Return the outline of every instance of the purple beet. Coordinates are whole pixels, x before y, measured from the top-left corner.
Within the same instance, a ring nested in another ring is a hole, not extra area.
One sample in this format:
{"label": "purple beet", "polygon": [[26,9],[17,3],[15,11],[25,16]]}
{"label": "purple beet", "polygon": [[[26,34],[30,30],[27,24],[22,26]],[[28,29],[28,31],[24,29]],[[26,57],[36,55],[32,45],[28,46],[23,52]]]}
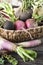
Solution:
{"label": "purple beet", "polygon": [[25,23],[23,21],[19,20],[17,20],[14,24],[14,25],[17,31],[18,30],[23,30],[21,29],[25,28]]}
{"label": "purple beet", "polygon": [[36,26],[38,25],[36,24],[34,19],[27,19],[25,23],[27,28],[37,27]]}

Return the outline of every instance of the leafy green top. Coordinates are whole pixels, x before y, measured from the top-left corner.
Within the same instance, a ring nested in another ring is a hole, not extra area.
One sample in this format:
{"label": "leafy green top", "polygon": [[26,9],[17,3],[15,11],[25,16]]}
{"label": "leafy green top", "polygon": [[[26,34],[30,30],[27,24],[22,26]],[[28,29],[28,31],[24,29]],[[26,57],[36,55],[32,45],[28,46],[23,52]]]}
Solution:
{"label": "leafy green top", "polygon": [[22,0],[22,10],[24,11],[30,9],[34,3],[34,0]]}
{"label": "leafy green top", "polygon": [[35,3],[35,5],[33,5],[33,17],[36,21],[37,22],[41,22],[43,19],[43,0],[37,0],[39,1],[36,0]]}
{"label": "leafy green top", "polygon": [[10,19],[12,22],[16,21],[17,18],[16,17],[14,13],[14,11],[11,5],[12,4],[10,4],[6,2],[2,3],[0,3],[0,8],[4,8],[4,12],[8,15],[9,15]]}

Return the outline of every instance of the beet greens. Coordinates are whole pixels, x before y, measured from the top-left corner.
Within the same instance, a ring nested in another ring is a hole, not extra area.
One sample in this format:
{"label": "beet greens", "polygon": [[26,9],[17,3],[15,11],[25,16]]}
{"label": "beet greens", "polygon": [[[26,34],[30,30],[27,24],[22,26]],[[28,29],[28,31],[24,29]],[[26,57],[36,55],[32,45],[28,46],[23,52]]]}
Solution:
{"label": "beet greens", "polygon": [[34,4],[34,0],[22,0],[22,10],[25,11],[33,7],[32,4]]}
{"label": "beet greens", "polygon": [[10,4],[6,2],[2,3],[0,3],[0,7],[4,9],[3,12],[4,12],[9,16],[11,21],[13,22],[17,20],[16,16],[15,18],[14,10],[11,5],[12,4]]}
{"label": "beet greens", "polygon": [[36,0],[35,3],[35,5],[33,7],[33,16],[32,17],[37,21],[35,22],[39,22],[43,21],[43,0]]}
{"label": "beet greens", "polygon": [[10,55],[6,54],[1,55],[6,59],[9,60],[7,61],[13,65],[17,65],[18,63],[18,62],[15,58]]}

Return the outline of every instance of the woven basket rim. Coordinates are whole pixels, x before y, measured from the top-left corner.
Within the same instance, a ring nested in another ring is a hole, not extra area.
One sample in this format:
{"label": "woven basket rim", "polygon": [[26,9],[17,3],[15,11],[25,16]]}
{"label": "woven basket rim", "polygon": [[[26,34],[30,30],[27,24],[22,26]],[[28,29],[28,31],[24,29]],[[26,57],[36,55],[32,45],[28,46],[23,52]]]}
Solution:
{"label": "woven basket rim", "polygon": [[[43,26],[37,26],[37,27],[25,29],[28,30],[38,28],[43,27]],[[24,31],[22,30],[7,30],[10,31]],[[1,28],[1,29],[6,30],[8,29]]]}
{"label": "woven basket rim", "polygon": [[43,37],[43,26],[40,26],[36,27],[27,29],[26,28],[27,32],[24,30],[9,30],[1,28],[0,29],[0,36],[2,36],[4,38],[13,42],[22,42],[31,40],[36,39]]}

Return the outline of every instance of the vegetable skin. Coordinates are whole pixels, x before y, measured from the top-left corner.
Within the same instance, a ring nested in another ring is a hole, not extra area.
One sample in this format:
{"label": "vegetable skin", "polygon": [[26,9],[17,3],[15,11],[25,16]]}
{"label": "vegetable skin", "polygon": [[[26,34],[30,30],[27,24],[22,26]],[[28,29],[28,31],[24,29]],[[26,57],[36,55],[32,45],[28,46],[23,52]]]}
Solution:
{"label": "vegetable skin", "polygon": [[22,30],[22,28],[26,28],[25,25],[26,24],[22,21],[21,20],[17,20],[14,24],[14,25],[17,31],[18,30]]}
{"label": "vegetable skin", "polygon": [[[16,52],[23,60],[25,62],[28,59],[28,60],[34,61],[35,58],[34,58],[36,56],[37,57],[37,52],[34,52],[33,50],[32,51],[33,51],[32,53],[34,53],[34,57],[33,56],[31,56],[31,54],[28,53],[26,53],[29,52],[29,50],[26,50],[20,46],[18,46],[2,38],[0,38],[0,40],[1,42],[0,42],[0,50],[5,49],[7,50]],[[31,51],[31,50],[30,51]]]}
{"label": "vegetable skin", "polygon": [[33,28],[37,26],[38,26],[35,22],[35,20],[33,19],[27,19],[25,23],[27,28]]}
{"label": "vegetable skin", "polygon": [[[22,11],[19,7],[18,11],[15,12],[15,16],[19,18],[21,20],[25,22],[26,20],[32,17],[32,13],[33,13],[32,9],[27,10],[23,12]],[[18,15],[18,13],[19,13],[19,14]]]}
{"label": "vegetable skin", "polygon": [[40,39],[36,39],[38,40],[34,40],[25,42],[18,43],[18,45],[25,47],[33,47],[41,44],[41,40]]}

